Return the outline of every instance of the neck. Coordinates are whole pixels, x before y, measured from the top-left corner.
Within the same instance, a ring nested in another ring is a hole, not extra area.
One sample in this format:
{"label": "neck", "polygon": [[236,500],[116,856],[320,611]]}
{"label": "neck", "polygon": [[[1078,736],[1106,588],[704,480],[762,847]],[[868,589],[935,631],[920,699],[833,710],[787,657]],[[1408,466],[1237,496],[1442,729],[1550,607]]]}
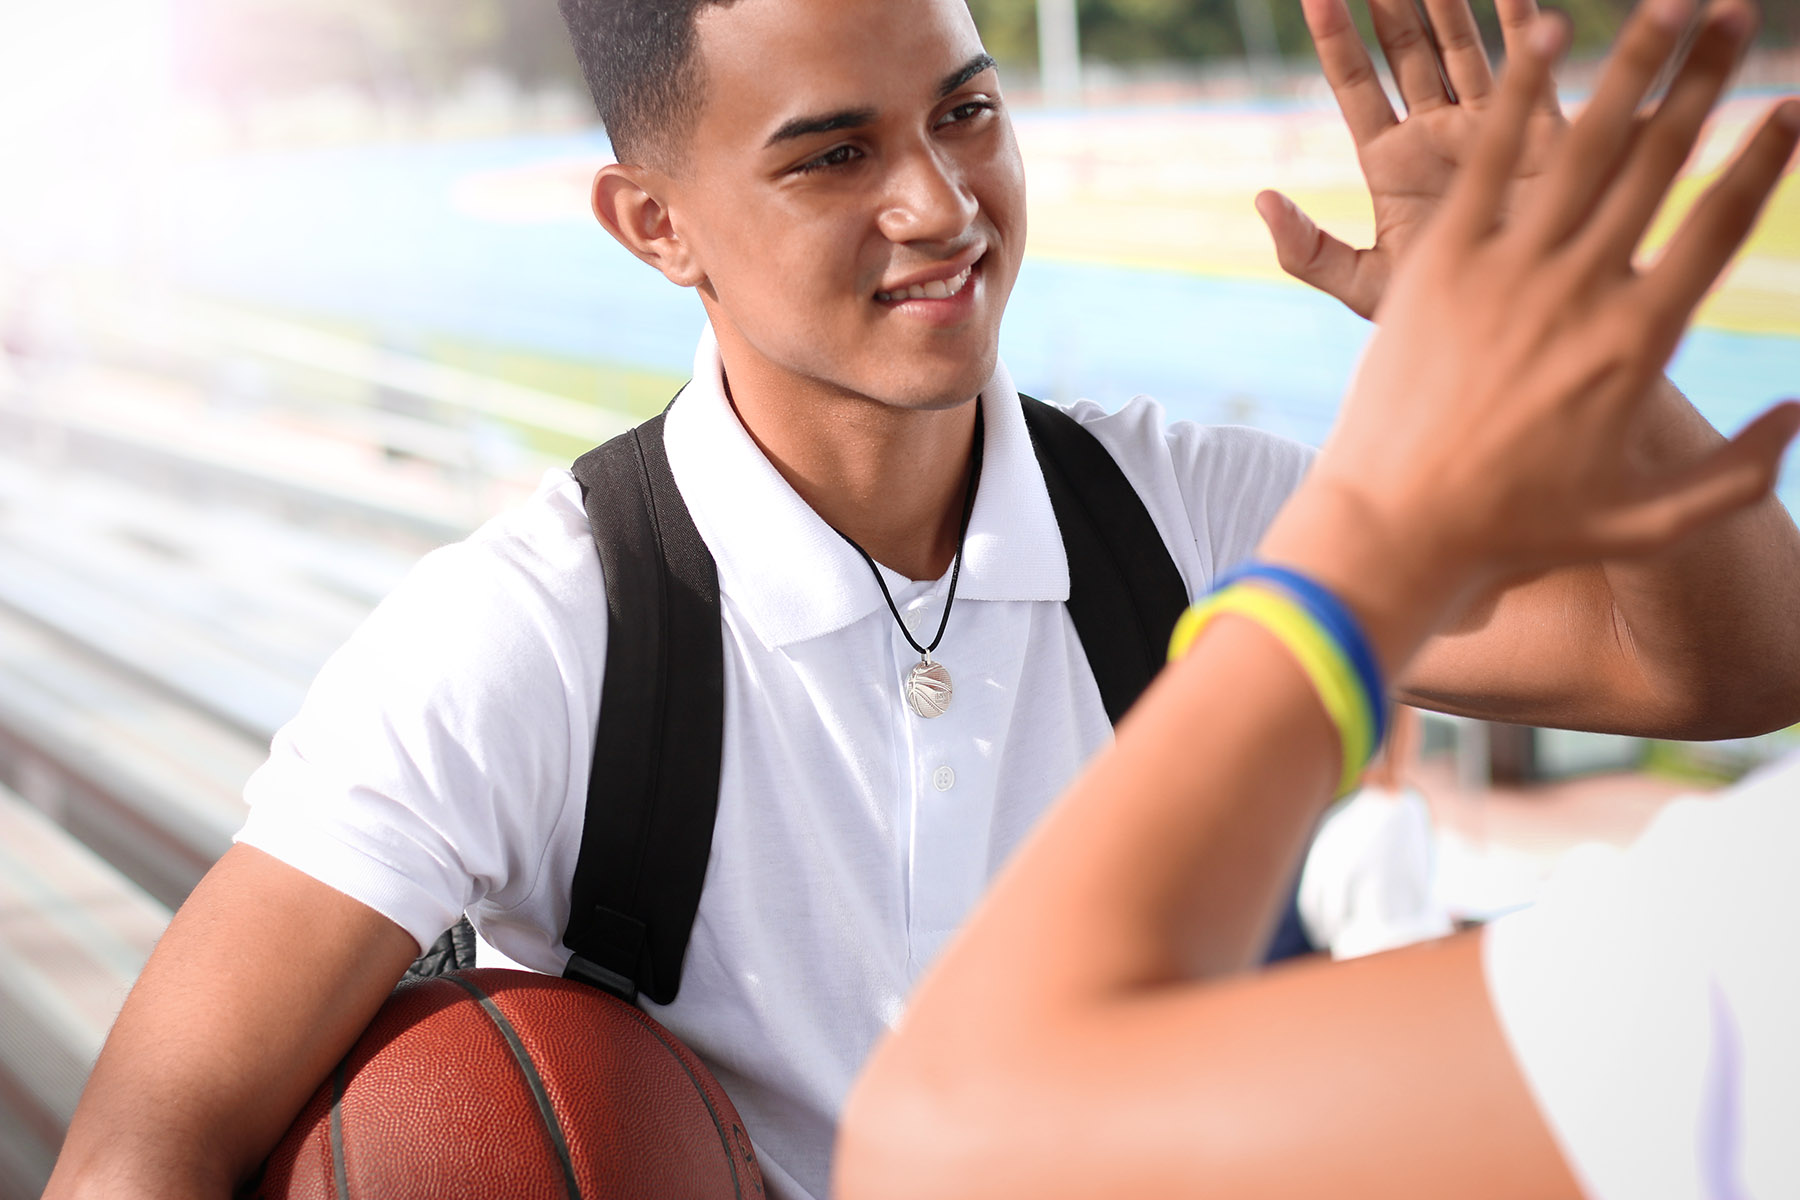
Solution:
{"label": "neck", "polygon": [[727,361],[727,394],[739,419],[759,448],[801,497],[830,525],[856,542],[878,562],[913,580],[941,578],[957,553],[970,471],[977,406],[973,399],[945,408],[910,409],[829,388],[799,385],[788,379],[771,388],[753,374],[736,375]]}

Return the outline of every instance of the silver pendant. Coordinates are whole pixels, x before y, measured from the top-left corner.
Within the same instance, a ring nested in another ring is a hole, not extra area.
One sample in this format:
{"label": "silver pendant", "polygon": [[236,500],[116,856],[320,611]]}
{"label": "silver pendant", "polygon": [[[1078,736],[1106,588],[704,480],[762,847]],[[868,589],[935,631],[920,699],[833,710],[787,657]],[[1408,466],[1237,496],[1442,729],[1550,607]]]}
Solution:
{"label": "silver pendant", "polygon": [[921,718],[933,718],[945,713],[952,696],[951,676],[942,664],[926,658],[912,667],[905,683],[905,699],[911,710]]}

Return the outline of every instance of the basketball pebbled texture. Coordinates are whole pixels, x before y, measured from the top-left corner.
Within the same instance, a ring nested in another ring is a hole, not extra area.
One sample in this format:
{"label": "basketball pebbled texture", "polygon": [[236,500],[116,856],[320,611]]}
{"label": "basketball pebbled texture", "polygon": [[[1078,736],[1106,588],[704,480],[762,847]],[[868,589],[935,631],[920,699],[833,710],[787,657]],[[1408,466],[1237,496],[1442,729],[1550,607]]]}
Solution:
{"label": "basketball pebbled texture", "polygon": [[360,1039],[304,1108],[247,1193],[268,1200],[497,1200],[627,1200],[761,1200],[764,1185],[744,1125],[723,1090],[694,1054],[641,1010],[579,982],[514,970],[472,969],[405,984],[390,997]]}

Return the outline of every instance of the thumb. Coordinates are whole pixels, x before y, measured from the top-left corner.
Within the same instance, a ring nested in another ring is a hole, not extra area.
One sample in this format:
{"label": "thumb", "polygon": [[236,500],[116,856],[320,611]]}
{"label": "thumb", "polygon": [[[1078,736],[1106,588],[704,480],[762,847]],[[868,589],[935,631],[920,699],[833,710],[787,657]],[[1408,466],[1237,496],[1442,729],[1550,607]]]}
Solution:
{"label": "thumb", "polygon": [[1280,266],[1291,276],[1334,297],[1362,317],[1372,320],[1382,289],[1361,273],[1362,255],[1342,241],[1325,232],[1287,197],[1275,191],[1262,191],[1255,200],[1257,210],[1270,232]]}
{"label": "thumb", "polygon": [[1682,473],[1657,495],[1613,515],[1603,536],[1616,544],[1618,553],[1645,553],[1664,547],[1769,495],[1776,485],[1783,453],[1800,429],[1800,402],[1790,400],[1777,405],[1755,419],[1726,445]]}

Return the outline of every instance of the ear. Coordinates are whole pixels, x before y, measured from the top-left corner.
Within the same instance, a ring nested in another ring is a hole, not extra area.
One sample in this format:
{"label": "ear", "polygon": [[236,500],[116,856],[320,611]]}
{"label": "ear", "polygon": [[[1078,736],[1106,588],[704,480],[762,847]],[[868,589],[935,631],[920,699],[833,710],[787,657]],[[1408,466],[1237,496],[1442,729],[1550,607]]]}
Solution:
{"label": "ear", "polygon": [[599,168],[592,185],[591,204],[596,219],[625,248],[679,286],[694,287],[704,281],[706,275],[697,262],[691,248],[674,227],[669,200],[673,188],[668,178],[646,167],[613,163]]}

